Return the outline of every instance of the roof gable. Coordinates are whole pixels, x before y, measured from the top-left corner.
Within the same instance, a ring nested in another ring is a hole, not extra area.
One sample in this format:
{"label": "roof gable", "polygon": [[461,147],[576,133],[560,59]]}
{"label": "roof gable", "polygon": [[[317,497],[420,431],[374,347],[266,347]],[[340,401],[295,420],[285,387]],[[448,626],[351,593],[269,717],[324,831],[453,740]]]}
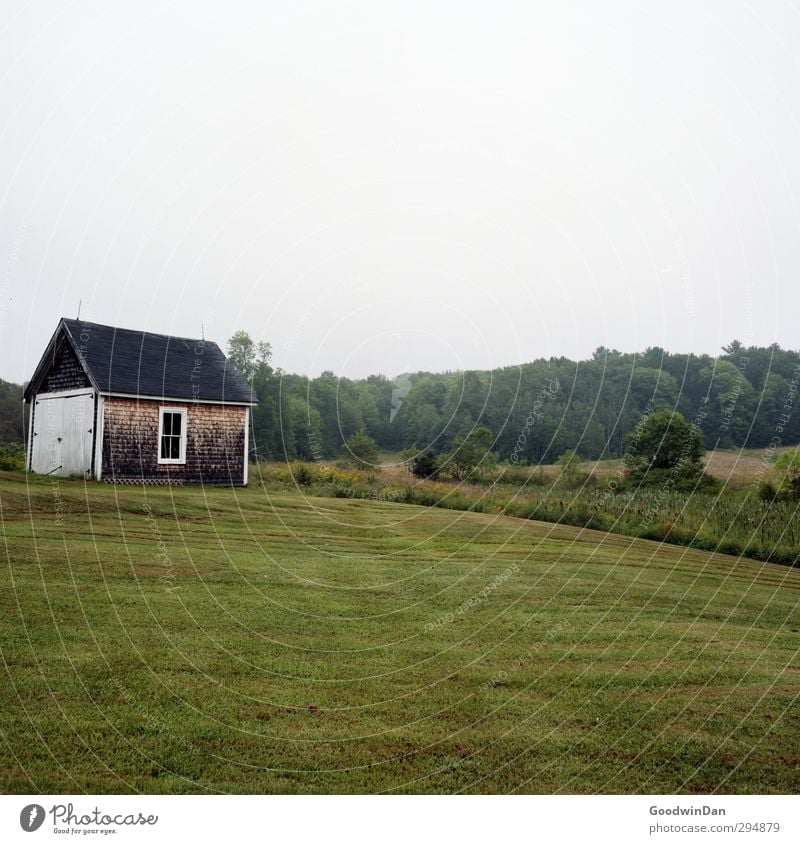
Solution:
{"label": "roof gable", "polygon": [[255,403],[255,399],[247,384],[216,343],[201,339],[184,338],[108,326],[90,322],[63,318],[25,392],[26,399],[37,390],[48,370],[48,363],[63,336],[75,351],[94,387],[103,393],[118,393],[153,398],[172,398],[203,402]]}

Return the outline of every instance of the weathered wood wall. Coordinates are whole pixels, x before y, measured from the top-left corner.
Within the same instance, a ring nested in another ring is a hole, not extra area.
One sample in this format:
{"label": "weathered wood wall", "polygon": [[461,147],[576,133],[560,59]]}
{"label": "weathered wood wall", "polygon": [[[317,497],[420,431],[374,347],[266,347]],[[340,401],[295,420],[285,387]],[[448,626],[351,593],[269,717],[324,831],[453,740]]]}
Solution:
{"label": "weathered wood wall", "polygon": [[89,380],[75,352],[68,342],[64,342],[56,353],[54,360],[43,379],[42,384],[38,392],[50,393],[82,388],[90,386]]}
{"label": "weathered wood wall", "polygon": [[[106,397],[105,401],[102,461],[102,480],[107,481],[141,483],[201,483],[209,485],[242,485],[244,478],[245,407]],[[186,464],[158,464],[160,407],[187,408]]]}

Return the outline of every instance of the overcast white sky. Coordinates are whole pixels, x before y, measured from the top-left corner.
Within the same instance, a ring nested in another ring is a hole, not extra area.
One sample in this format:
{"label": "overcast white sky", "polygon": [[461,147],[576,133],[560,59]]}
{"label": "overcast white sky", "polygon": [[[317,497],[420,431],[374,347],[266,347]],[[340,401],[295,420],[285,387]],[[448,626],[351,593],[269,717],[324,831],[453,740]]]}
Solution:
{"label": "overcast white sky", "polygon": [[3,1],[0,73],[0,378],[28,379],[59,317],[81,315],[92,321],[165,333],[225,340],[238,327],[273,344],[275,364],[289,371],[350,375],[501,366],[553,355],[585,358],[600,344],[631,351],[658,344],[674,351],[716,352],[731,339],[796,348],[800,290],[800,11],[788,2],[490,2],[44,3]]}

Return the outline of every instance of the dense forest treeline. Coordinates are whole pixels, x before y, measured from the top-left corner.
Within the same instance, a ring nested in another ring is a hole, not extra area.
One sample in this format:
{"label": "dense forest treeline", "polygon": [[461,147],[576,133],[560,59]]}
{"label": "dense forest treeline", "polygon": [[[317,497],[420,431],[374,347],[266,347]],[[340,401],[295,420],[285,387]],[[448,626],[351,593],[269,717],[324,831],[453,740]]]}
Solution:
{"label": "dense forest treeline", "polygon": [[0,443],[15,443],[24,441],[23,406],[22,402],[23,390],[22,386],[0,379]]}
{"label": "dense forest treeline", "polygon": [[231,358],[250,380],[260,402],[252,417],[256,454],[263,459],[320,459],[339,455],[343,442],[360,429],[371,435],[382,449],[396,451],[412,447],[445,452],[455,436],[464,436],[477,425],[485,426],[492,432],[499,459],[531,464],[552,462],[568,448],[587,458],[618,457],[624,453],[626,435],[645,413],[673,408],[700,427],[707,450],[716,447],[763,447],[800,443],[800,406],[794,406],[800,383],[800,354],[778,347],[745,347],[736,340],[718,356],[668,353],[661,348],[649,348],[643,354],[623,353],[600,347],[588,361],[575,361],[562,357],[488,371],[405,374],[393,381],[379,374],[357,380],[338,378],[328,371],[313,379],[272,369],[268,344],[254,344],[240,331],[228,345]]}
{"label": "dense forest treeline", "polygon": [[[253,411],[254,455],[264,459],[322,459],[339,455],[344,441],[358,431],[365,431],[387,452],[413,447],[445,452],[453,439],[482,424],[492,432],[498,458],[526,464],[551,463],[568,448],[587,458],[616,457],[624,453],[624,438],[646,412],[675,408],[700,427],[706,447],[765,447],[800,443],[800,354],[778,347],[745,347],[736,340],[719,356],[674,354],[652,347],[641,354],[623,353],[599,347],[590,360],[576,361],[561,357],[487,371],[405,374],[393,381],[379,374],[356,380],[337,377],[329,371],[314,379],[273,369],[269,344],[254,344],[244,332],[239,332],[229,341],[229,357],[251,383],[260,403]],[[0,442],[23,441],[22,387],[0,380]]]}

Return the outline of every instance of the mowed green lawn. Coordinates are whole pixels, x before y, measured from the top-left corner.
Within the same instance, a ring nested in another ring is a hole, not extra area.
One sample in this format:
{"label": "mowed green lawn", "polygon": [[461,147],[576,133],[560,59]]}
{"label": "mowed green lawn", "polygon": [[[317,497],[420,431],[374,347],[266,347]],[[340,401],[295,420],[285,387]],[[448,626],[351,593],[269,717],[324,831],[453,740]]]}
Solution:
{"label": "mowed green lawn", "polygon": [[611,535],[507,518],[378,502],[268,495],[262,489],[218,490],[119,487],[0,474],[0,638],[2,654],[0,788],[4,792],[529,792],[533,793],[796,792],[800,789],[800,570]]}

